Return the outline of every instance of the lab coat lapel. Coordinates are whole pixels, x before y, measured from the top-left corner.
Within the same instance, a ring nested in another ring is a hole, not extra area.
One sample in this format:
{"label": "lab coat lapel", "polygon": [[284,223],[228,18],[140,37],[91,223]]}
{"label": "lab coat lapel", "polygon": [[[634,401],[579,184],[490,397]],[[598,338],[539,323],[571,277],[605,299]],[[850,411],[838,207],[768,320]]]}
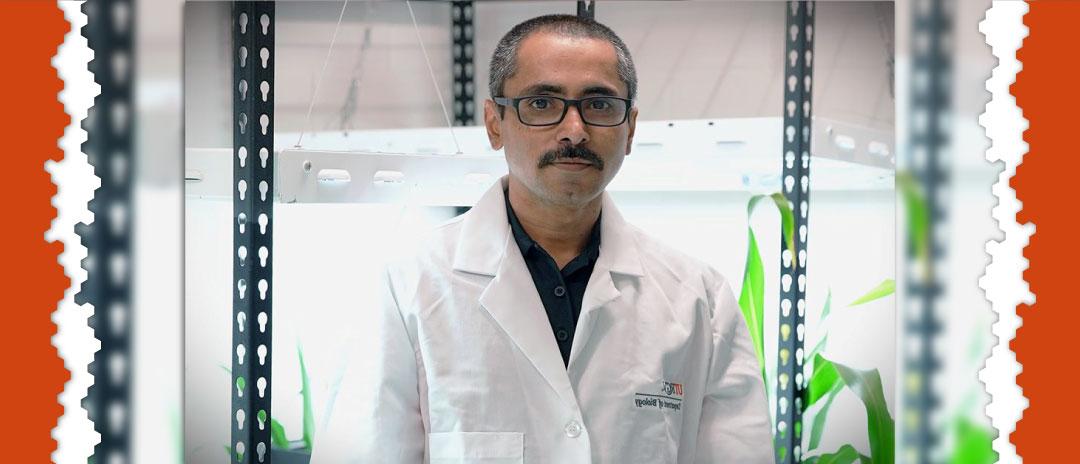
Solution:
{"label": "lab coat lapel", "polygon": [[504,258],[497,274],[480,297],[480,303],[492,316],[557,393],[566,401],[576,404],[576,400],[561,356],[552,334],[551,326],[530,274],[513,238],[506,241]]}
{"label": "lab coat lapel", "polygon": [[494,277],[480,294],[479,302],[563,400],[576,405],[576,400],[561,356],[555,343],[547,316],[528,269],[510,232],[503,195],[503,181],[499,181],[489,190],[463,220],[461,235],[455,256],[454,270]]}
{"label": "lab coat lapel", "polygon": [[573,341],[567,370],[574,373],[580,368],[578,359],[588,344],[595,326],[598,311],[618,298],[621,294],[620,290],[616,287],[609,269],[601,269],[599,260],[587,285]]}
{"label": "lab coat lapel", "polygon": [[[587,285],[572,346],[568,370],[573,371],[577,368],[576,361],[588,346],[596,324],[598,311],[604,308],[609,308],[615,313],[613,317],[618,317],[618,310],[613,308],[620,307],[622,292],[618,286],[630,284],[629,279],[636,279],[644,276],[638,248],[631,229],[619,212],[609,194],[604,192],[601,219],[601,244],[600,253],[589,281]],[[632,306],[632,302],[626,302],[628,306]]]}

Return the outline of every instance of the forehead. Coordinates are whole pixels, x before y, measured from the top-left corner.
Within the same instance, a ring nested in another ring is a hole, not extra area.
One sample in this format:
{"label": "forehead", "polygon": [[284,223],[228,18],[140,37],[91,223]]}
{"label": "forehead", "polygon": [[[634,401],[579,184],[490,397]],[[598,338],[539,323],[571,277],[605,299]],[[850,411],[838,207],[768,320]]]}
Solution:
{"label": "forehead", "polygon": [[516,69],[514,75],[504,83],[504,94],[516,96],[516,92],[539,85],[561,87],[567,95],[580,93],[585,89],[607,87],[619,96],[626,96],[628,89],[618,76],[618,61],[614,45],[605,40],[585,37],[573,37],[550,32],[541,31],[532,34],[522,41],[516,57]]}

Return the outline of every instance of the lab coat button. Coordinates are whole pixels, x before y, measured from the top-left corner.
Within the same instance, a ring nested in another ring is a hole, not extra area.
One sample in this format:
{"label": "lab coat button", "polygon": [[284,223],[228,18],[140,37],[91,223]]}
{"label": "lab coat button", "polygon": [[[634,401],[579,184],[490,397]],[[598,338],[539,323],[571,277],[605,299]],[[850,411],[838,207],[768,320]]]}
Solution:
{"label": "lab coat button", "polygon": [[565,295],[566,293],[566,289],[562,286],[558,286],[554,288],[554,293],[556,297],[561,297]]}
{"label": "lab coat button", "polygon": [[567,437],[571,438],[575,438],[579,436],[582,431],[582,427],[580,423],[576,420],[572,420],[566,425],[565,430]]}

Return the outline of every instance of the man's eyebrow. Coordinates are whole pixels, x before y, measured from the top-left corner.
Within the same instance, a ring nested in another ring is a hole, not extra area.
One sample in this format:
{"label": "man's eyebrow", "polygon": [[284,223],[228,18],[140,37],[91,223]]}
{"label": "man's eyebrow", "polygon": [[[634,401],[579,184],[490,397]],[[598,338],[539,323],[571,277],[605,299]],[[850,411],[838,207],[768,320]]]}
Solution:
{"label": "man's eyebrow", "polygon": [[556,93],[560,94],[564,93],[564,88],[558,85],[541,83],[542,84],[535,84],[526,88],[522,91],[522,95],[534,95],[542,93]]}
{"label": "man's eyebrow", "polygon": [[[522,95],[535,95],[543,93],[565,94],[565,88],[558,85],[546,83],[540,83],[527,87],[522,91]],[[582,94],[587,95],[618,96],[618,90],[604,85],[593,85],[585,88]]]}
{"label": "man's eyebrow", "polygon": [[584,89],[583,95],[593,95],[614,96],[618,96],[618,92],[614,89],[606,86],[591,86]]}

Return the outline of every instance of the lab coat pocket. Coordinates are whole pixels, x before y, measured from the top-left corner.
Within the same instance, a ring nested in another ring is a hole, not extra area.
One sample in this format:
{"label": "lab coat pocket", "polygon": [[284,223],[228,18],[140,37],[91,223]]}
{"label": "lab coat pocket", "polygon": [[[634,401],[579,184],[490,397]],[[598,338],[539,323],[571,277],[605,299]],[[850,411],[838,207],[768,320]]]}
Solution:
{"label": "lab coat pocket", "polygon": [[448,433],[429,433],[429,452],[431,464],[523,464],[523,433],[517,432],[450,432]]}

